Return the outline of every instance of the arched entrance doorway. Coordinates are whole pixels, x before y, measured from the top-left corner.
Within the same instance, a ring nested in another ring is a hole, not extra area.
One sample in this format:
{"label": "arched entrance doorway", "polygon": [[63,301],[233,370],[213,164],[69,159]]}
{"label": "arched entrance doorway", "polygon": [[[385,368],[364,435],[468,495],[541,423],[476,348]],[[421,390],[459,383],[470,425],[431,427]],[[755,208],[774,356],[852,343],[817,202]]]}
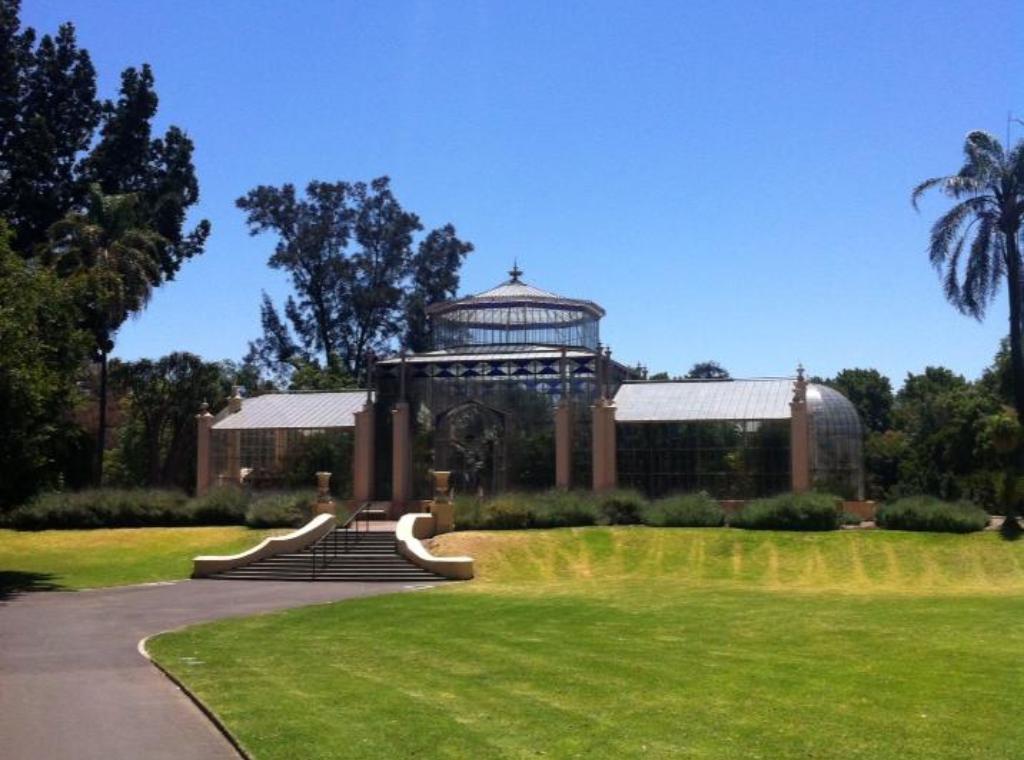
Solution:
{"label": "arched entrance doorway", "polygon": [[501,412],[475,401],[469,401],[454,407],[439,416],[436,424],[435,451],[435,469],[452,471],[451,484],[458,492],[491,494],[504,491],[506,478],[505,415]]}

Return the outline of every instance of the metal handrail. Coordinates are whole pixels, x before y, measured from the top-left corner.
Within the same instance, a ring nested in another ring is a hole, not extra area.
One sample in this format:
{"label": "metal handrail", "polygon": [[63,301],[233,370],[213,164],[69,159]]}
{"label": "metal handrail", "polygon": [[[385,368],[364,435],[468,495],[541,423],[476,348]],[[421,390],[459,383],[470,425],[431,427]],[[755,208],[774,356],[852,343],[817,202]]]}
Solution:
{"label": "metal handrail", "polygon": [[[344,548],[342,553],[347,553],[349,549],[349,536],[352,531],[351,526],[355,525],[356,539],[358,539],[359,521],[361,515],[364,526],[364,532],[369,532],[369,517],[367,513],[372,504],[369,500],[361,504],[346,520],[340,528],[336,527],[316,541],[310,548],[312,555],[312,563],[311,580],[316,580],[318,570],[324,570],[337,559],[338,551],[338,542],[336,534],[338,530],[344,530]],[[329,540],[329,546],[323,543]],[[322,557],[322,565],[319,564]]]}

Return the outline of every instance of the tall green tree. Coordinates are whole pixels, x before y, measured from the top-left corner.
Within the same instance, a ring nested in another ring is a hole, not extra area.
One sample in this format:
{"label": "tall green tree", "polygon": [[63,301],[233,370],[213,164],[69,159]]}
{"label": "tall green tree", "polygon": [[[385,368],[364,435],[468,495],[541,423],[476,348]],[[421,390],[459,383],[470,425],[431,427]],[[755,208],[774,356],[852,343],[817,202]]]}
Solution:
{"label": "tall green tree", "polygon": [[1008,338],[1002,339],[992,364],[984,370],[979,383],[986,388],[988,392],[1006,404],[1012,406],[1014,402],[1013,384],[1010,343]]}
{"label": "tall green tree", "polygon": [[431,305],[454,297],[457,293],[460,279],[459,274],[463,260],[473,249],[473,245],[458,238],[454,226],[447,224],[428,233],[420,243],[411,261],[411,282],[405,298],[405,330],[404,347],[413,352],[427,351],[431,344],[430,323],[426,316],[426,308]]}
{"label": "tall green tree", "polygon": [[457,290],[459,266],[473,246],[460,240],[451,224],[429,233],[414,247],[414,236],[424,228],[417,215],[404,209],[392,192],[387,176],[369,182],[308,183],[304,198],[298,197],[294,185],[257,187],[235,202],[245,212],[250,234],[272,233],[278,239],[268,265],[290,274],[294,292],[285,302],[283,317],[265,293],[261,309],[263,335],[251,344],[249,359],[286,378],[300,367],[321,367],[336,375],[340,372],[363,382],[368,352],[384,353],[400,341],[412,341],[419,345],[426,339],[422,310],[428,304]]}
{"label": "tall green tree", "polygon": [[936,188],[957,203],[932,225],[929,252],[930,261],[942,273],[946,299],[961,312],[981,320],[1005,280],[1009,306],[1011,366],[1015,406],[1019,416],[1024,416],[1024,287],[1020,246],[1021,223],[1024,218],[1024,141],[1019,141],[1012,149],[1004,148],[994,136],[982,131],[973,131],[967,135],[964,146],[965,161],[957,173],[925,180],[913,190],[912,201],[916,209],[922,194]]}
{"label": "tall green tree", "polygon": [[20,28],[20,0],[0,0],[0,216],[8,220],[15,232],[14,248],[28,258],[37,253],[53,223],[85,202],[90,184],[98,183],[106,194],[136,193],[140,196],[155,229],[169,241],[162,267],[173,274],[180,262],[201,251],[210,227],[204,220],[188,231],[185,226],[186,213],[200,198],[192,158],[194,145],[179,127],[170,126],[162,137],[153,138],[151,126],[159,103],[150,66],[128,67],[122,74],[118,99],[101,103],[96,96],[96,73],[87,50],[79,49],[73,24],[62,24],[55,35],[36,36],[35,30]]}
{"label": "tall green tree", "polygon": [[112,362],[111,381],[124,396],[125,419],[116,451],[119,468],[116,478],[126,485],[162,486],[191,489],[195,482],[196,442],[195,414],[204,401],[214,409],[220,409],[229,395],[233,379],[231,369],[219,363],[204,362],[200,357],[184,352],[176,352],[156,360],[144,359],[132,362]]}
{"label": "tall green tree", "polygon": [[[154,137],[152,125],[159,103],[150,66],[130,67],[123,71],[118,98],[101,103],[96,97],[96,74],[87,50],[79,49],[73,24],[66,23],[52,36],[20,28],[20,0],[0,0],[0,217],[8,219],[15,232],[14,247],[24,258],[43,257],[56,262],[58,274],[73,278],[82,321],[97,341],[93,354],[101,364],[101,376],[106,378],[106,360],[121,322],[144,305],[150,289],[174,278],[184,261],[200,253],[209,234],[210,224],[204,220],[190,228],[185,224],[188,213],[200,198],[193,160],[193,143],[181,129],[171,125],[161,137]],[[122,224],[129,206],[134,231],[156,233],[161,244],[143,246],[149,259],[132,262],[120,254],[136,248],[140,238],[107,248],[108,253],[90,260],[90,249],[102,249],[124,231],[116,228],[108,235],[95,232],[104,225],[95,218],[101,206],[119,217],[114,228]],[[106,384],[101,382],[99,440],[105,439]],[[94,187],[110,201],[98,201]]]}
{"label": "tall green tree", "polygon": [[151,227],[166,240],[160,264],[164,279],[172,279],[185,261],[202,252],[211,227],[207,220],[201,220],[192,229],[186,229],[187,211],[199,201],[199,188],[193,161],[194,143],[178,126],[169,127],[162,138],[152,138],[152,121],[156,115],[159,101],[151,68],[145,63],[140,69],[128,68],[122,73],[119,97],[116,101],[106,101],[102,107],[102,120],[98,141],[82,165],[83,177],[90,183],[98,184],[103,193],[113,195],[131,193],[137,197]]}
{"label": "tall green tree", "polygon": [[108,356],[113,349],[116,332],[129,316],[142,310],[150,297],[152,289],[160,284],[163,273],[161,264],[168,241],[151,227],[142,200],[135,194],[105,195],[94,185],[84,210],[72,212],[51,227],[47,258],[56,273],[67,279],[75,295],[81,326],[93,336],[93,357],[100,365],[99,418],[97,438],[97,482],[102,481],[102,460],[106,442]]}
{"label": "tall green tree", "polygon": [[987,471],[999,468],[1000,464],[984,444],[988,437],[992,417],[1001,411],[1001,404],[982,388],[945,368],[928,366],[922,374],[909,374],[896,397],[893,414],[894,428],[904,436],[907,448],[901,462],[899,490],[903,493],[926,493],[953,499],[973,496],[971,479],[979,476],[988,481]]}
{"label": "tall green tree", "polygon": [[23,502],[41,487],[57,487],[60,483],[66,450],[76,445],[72,416],[77,373],[90,344],[89,336],[79,329],[77,309],[71,287],[51,271],[26,262],[10,248],[11,234],[0,220],[0,392],[0,509]]}
{"label": "tall green tree", "polygon": [[74,27],[70,22],[60,26],[55,36],[43,35],[37,42],[34,29],[21,30],[19,17],[20,3],[16,0],[0,0],[0,178],[0,215],[9,220],[15,231],[15,248],[28,255],[45,239],[47,228],[83,198],[85,187],[79,169],[81,155],[88,149],[100,119],[100,105],[96,98],[95,71],[88,52],[78,47]]}

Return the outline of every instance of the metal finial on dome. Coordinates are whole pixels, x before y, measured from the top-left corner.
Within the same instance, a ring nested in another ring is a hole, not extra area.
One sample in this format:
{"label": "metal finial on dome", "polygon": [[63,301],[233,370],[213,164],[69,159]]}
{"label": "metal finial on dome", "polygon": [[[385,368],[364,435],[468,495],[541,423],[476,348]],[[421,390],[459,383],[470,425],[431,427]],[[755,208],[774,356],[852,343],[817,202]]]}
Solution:
{"label": "metal finial on dome", "polygon": [[523,272],[517,265],[517,260],[514,260],[514,264],[512,269],[508,273],[511,278],[510,283],[514,283],[517,284],[521,282],[520,278]]}

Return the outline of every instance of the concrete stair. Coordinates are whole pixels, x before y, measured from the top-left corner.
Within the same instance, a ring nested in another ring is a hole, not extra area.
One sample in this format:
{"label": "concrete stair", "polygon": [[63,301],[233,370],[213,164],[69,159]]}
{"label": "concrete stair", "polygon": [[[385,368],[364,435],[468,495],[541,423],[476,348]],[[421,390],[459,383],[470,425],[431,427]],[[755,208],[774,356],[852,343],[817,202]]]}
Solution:
{"label": "concrete stair", "polygon": [[394,533],[389,531],[361,531],[337,529],[321,540],[314,548],[264,559],[245,566],[214,574],[210,578],[236,580],[310,581],[415,582],[433,582],[444,579],[440,576],[414,565],[396,552]]}

